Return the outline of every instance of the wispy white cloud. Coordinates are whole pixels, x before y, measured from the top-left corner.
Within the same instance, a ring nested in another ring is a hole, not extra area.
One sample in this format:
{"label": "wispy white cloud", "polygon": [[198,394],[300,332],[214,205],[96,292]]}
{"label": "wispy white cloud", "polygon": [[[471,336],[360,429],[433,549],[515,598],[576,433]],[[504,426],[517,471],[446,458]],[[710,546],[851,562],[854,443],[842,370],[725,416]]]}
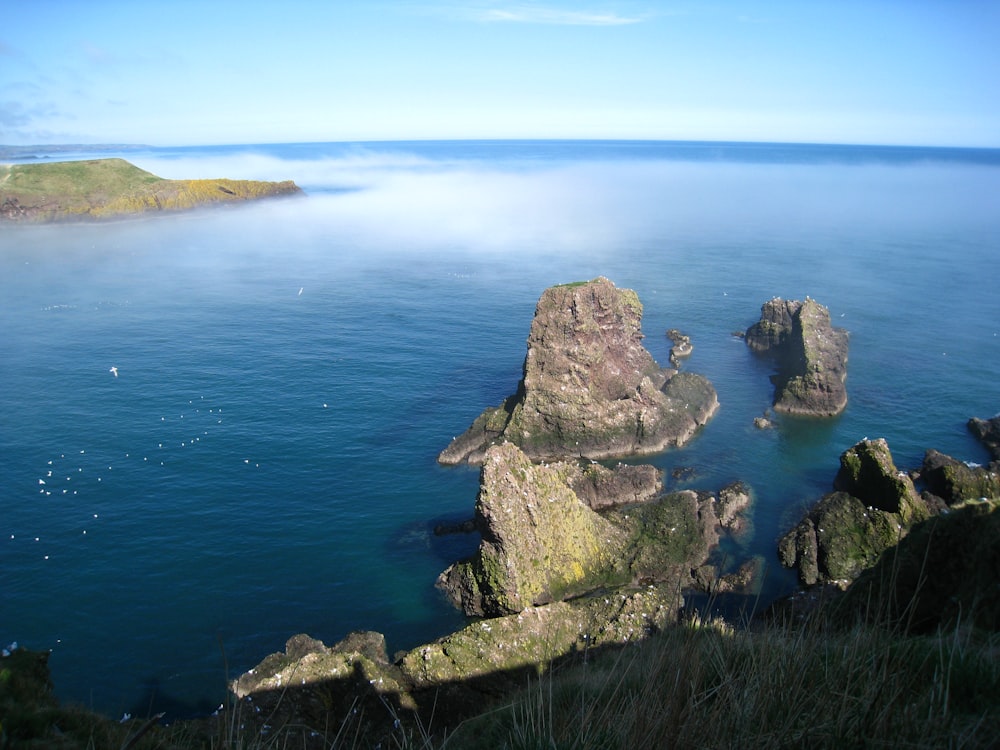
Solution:
{"label": "wispy white cloud", "polygon": [[514,23],[589,26],[619,26],[639,23],[646,19],[640,16],[627,16],[612,12],[597,12],[582,10],[569,10],[533,5],[521,5],[476,9],[468,11],[471,17],[481,22],[492,23]]}

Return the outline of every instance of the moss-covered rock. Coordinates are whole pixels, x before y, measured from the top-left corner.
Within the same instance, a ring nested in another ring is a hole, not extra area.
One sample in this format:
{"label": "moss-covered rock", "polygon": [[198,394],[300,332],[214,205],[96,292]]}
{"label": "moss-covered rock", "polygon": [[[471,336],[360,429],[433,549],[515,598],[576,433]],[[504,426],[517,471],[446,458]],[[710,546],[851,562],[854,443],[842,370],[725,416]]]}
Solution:
{"label": "moss-covered rock", "polygon": [[[494,617],[514,613],[531,606],[576,596],[593,590],[638,582],[671,584],[678,591],[698,583],[691,572],[704,565],[720,538],[715,496],[687,490],[627,504],[610,504],[596,494],[589,504],[581,500],[571,487],[582,482],[589,492],[599,486],[583,478],[588,472],[609,480],[613,491],[621,488],[610,476],[616,472],[565,462],[536,466],[516,446],[508,443],[490,448],[483,466],[475,516],[483,540],[474,556],[451,566],[439,577],[439,586],[469,615]],[[738,525],[736,509],[730,509],[730,522]],[[659,476],[654,472],[639,471],[639,477]]]}
{"label": "moss-covered rock", "polygon": [[895,468],[887,443],[883,440],[870,441],[865,439],[843,453],[835,484],[838,491],[823,497],[796,526],[779,540],[778,553],[783,566],[797,568],[802,584],[833,583],[844,586],[876,562],[884,551],[896,545],[913,524],[926,519],[930,513],[917,495],[911,480]]}
{"label": "moss-covered rock", "polygon": [[402,672],[416,689],[425,689],[455,681],[504,673],[523,668],[542,670],[553,660],[578,650],[639,640],[676,621],[682,601],[677,590],[668,586],[646,586],[639,588],[603,593],[538,607],[529,607],[517,614],[476,622],[457,632],[407,652],[398,662]]}
{"label": "moss-covered rock", "polygon": [[814,300],[797,301],[775,298],[762,305],[760,320],[748,329],[745,336],[746,343],[753,351],[776,356],[778,369],[773,379],[775,383],[774,409],[780,412],[811,416],[832,416],[840,413],[847,405],[847,393],[845,385],[848,344],[848,332],[831,326],[828,309]]}
{"label": "moss-covered rock", "polygon": [[883,439],[870,440],[866,438],[843,453],[840,458],[840,468],[834,480],[834,488],[858,498],[865,504],[886,512],[900,514],[908,524],[925,517],[926,513],[911,479],[895,466],[887,441]]}
{"label": "moss-covered rock", "polygon": [[534,465],[516,445],[505,443],[488,449],[481,473],[481,486],[476,505],[476,520],[483,538],[477,554],[448,568],[439,579],[439,584],[467,614],[495,616],[519,612],[527,607],[573,596],[610,581],[622,582],[626,570],[616,552],[624,545],[624,534],[578,498],[568,485],[568,467],[562,463],[551,466]]}
{"label": "moss-covered rock", "polygon": [[880,622],[916,632],[928,632],[938,628],[970,623],[986,630],[1000,631],[1000,501],[972,501],[960,504],[943,513],[916,524],[898,546],[890,550],[870,569],[864,572],[835,604],[836,617],[849,622],[858,619]]}
{"label": "moss-covered rock", "polygon": [[933,495],[942,499],[947,505],[952,506],[968,500],[983,499],[1000,499],[1000,474],[992,468],[997,464],[988,468],[958,460],[934,450],[928,450],[925,455],[920,472],[920,478]]}
{"label": "moss-covered rock", "polygon": [[718,406],[715,390],[703,376],[661,368],[642,344],[642,306],[634,290],[618,289],[609,279],[599,278],[592,281],[549,288],[540,297],[530,329],[522,379],[516,393],[499,406],[486,409],[467,431],[456,438],[439,456],[441,463],[482,462],[488,446],[503,439],[516,444],[532,459],[602,458],[653,453],[686,442],[714,413]]}

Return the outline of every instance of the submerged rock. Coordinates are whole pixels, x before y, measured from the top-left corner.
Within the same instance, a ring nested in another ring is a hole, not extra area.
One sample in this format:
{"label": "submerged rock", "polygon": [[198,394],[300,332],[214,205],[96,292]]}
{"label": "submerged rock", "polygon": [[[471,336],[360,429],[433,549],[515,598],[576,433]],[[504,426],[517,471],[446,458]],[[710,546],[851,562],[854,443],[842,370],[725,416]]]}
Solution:
{"label": "submerged rock", "polygon": [[822,498],[795,527],[779,540],[778,553],[783,566],[797,568],[802,584],[833,583],[845,585],[874,564],[885,550],[895,546],[915,523],[928,517],[927,508],[919,498],[910,478],[895,468],[886,440],[869,441],[865,439],[841,455],[841,468],[835,480],[836,491]]}
{"label": "submerged rock", "polygon": [[653,453],[686,442],[719,408],[715,390],[704,376],[661,368],[642,344],[642,305],[634,291],[616,288],[607,278],[599,278],[592,281],[547,288],[537,304],[528,339],[522,379],[516,392],[498,407],[487,409],[438,456],[441,463],[481,463],[490,444],[506,440],[515,444],[532,459],[557,459],[571,457],[602,458]]}
{"label": "submerged rock", "polygon": [[774,408],[777,412],[813,416],[832,416],[840,413],[848,403],[845,384],[848,347],[848,335],[845,330],[831,327],[828,308],[808,298],[804,302],[775,298],[762,305],[760,320],[747,330],[745,338],[747,344],[754,352],[774,354],[777,358],[779,372],[774,376],[775,388]]}

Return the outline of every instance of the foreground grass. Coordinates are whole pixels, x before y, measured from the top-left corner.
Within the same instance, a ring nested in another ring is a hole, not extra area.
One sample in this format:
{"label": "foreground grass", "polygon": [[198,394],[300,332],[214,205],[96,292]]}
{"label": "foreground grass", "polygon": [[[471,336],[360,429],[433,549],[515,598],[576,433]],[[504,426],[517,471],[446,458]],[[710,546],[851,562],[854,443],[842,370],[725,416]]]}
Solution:
{"label": "foreground grass", "polygon": [[123,159],[108,159],[0,166],[0,218],[32,222],[115,217],[155,211],[175,211],[211,204],[236,202],[302,192],[292,181],[272,182],[222,179],[168,180],[142,170]]}
{"label": "foreground grass", "polygon": [[904,637],[868,626],[834,633],[812,627],[789,630],[780,627],[736,632],[726,626],[693,626],[673,628],[642,645],[574,665],[562,672],[544,676],[509,703],[468,722],[446,742],[448,748],[494,747],[499,748],[853,748],[962,748],[995,747],[1000,738],[1000,638],[962,629],[934,636]]}
{"label": "foreground grass", "polygon": [[322,727],[288,725],[277,731],[235,709],[215,719],[153,727],[127,745],[144,723],[136,719],[127,726],[81,711],[58,708],[42,693],[11,701],[12,675],[0,679],[0,720],[8,747],[71,748],[209,748],[221,750],[277,748],[361,748],[359,721],[382,722],[381,748],[508,748],[512,750],[614,748],[994,748],[1000,736],[1000,635],[959,627],[936,635],[907,636],[868,625],[833,632],[820,625],[789,628],[774,626],[736,632],[726,625],[693,623],[669,629],[646,642],[611,652],[589,653],[540,674],[515,695],[506,698],[444,735],[396,713],[388,704],[382,717],[343,716]]}

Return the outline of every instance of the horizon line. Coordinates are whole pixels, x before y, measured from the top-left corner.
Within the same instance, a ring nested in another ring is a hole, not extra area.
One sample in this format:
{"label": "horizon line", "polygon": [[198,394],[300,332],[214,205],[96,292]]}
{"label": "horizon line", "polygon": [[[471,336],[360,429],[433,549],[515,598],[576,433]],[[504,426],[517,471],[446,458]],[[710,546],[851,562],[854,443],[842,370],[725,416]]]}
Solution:
{"label": "horizon line", "polygon": [[285,145],[399,143],[607,143],[643,143],[717,145],[875,148],[962,150],[1000,150],[1000,145],[961,145],[843,142],[729,139],[653,138],[631,138],[609,137],[594,138],[568,137],[473,137],[463,138],[427,137],[397,138],[370,138],[315,140],[285,140],[194,142],[183,144],[156,144],[137,142],[68,142],[36,144],[0,144],[0,150],[35,150],[42,151],[56,149],[170,149],[174,148],[274,146]]}

